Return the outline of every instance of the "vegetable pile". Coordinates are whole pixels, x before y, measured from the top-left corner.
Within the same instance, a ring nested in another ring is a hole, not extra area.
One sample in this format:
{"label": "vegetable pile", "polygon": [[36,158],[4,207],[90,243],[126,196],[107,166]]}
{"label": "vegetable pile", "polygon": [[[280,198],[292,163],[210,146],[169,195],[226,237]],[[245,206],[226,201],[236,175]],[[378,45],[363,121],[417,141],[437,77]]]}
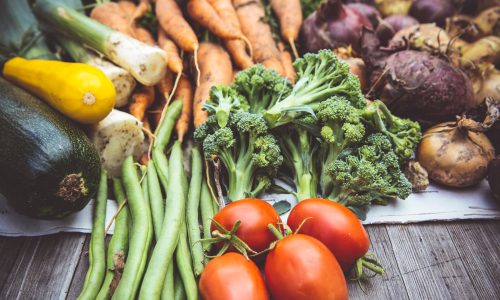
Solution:
{"label": "vegetable pile", "polygon": [[[454,188],[474,185],[487,177],[495,198],[499,198],[499,128],[500,106],[498,82],[499,71],[498,6],[468,1],[393,0],[357,1],[325,0],[212,0],[100,1],[23,0],[0,2],[0,22],[5,33],[0,36],[0,131],[0,190],[19,213],[38,218],[63,218],[81,209],[94,197],[92,233],[89,248],[90,265],[79,299],[234,299],[348,299],[346,279],[365,281],[385,270],[369,251],[370,238],[361,223],[372,205],[383,205],[408,198],[413,190],[424,190],[431,180]],[[291,209],[259,199],[266,193],[291,193],[298,201],[285,222],[281,215]],[[107,246],[105,240],[110,224],[105,222],[107,199],[115,199],[119,206],[113,217],[114,232]]]}

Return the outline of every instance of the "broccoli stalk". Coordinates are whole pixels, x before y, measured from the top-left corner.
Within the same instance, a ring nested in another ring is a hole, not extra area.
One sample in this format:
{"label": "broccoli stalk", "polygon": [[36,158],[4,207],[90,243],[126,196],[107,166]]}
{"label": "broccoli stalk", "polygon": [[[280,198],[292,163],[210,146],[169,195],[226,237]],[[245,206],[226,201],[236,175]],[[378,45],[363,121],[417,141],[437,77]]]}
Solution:
{"label": "broccoli stalk", "polygon": [[287,128],[287,132],[280,135],[279,136],[280,145],[285,158],[284,162],[293,175],[293,180],[296,187],[296,191],[294,194],[298,201],[301,201],[305,199],[317,197],[318,175],[318,171],[316,158],[319,147],[316,137],[305,128],[299,125],[296,125],[290,128]]}
{"label": "broccoli stalk", "polygon": [[283,160],[277,141],[269,132],[266,124],[261,115],[240,111],[229,113],[227,127],[220,127],[215,115],[210,116],[207,121],[195,130],[195,139],[203,145],[204,154],[207,160],[219,159],[224,166],[227,173],[227,181],[226,186],[228,199],[232,201],[255,196],[266,189],[271,185],[271,177],[275,175]]}
{"label": "broccoli stalk", "polygon": [[349,68],[347,64],[337,59],[333,52],[326,50],[322,50],[317,54],[307,54],[302,58],[297,59],[294,64],[297,75],[297,82],[289,94],[282,98],[263,112],[264,117],[271,128],[273,128],[292,122],[299,116],[306,114],[314,115],[314,109],[322,102],[333,96],[338,95],[344,96],[356,107],[363,108],[366,104],[360,88],[359,80],[356,76],[350,73]]}

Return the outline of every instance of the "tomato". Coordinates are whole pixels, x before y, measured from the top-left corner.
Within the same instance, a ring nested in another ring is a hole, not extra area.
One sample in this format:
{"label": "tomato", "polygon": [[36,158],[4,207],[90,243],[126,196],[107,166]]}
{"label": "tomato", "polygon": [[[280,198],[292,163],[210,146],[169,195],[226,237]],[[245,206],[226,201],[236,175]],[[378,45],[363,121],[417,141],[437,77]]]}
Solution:
{"label": "tomato", "polygon": [[279,300],[305,300],[313,299],[317,300],[348,299],[348,292],[345,278],[343,272],[335,258],[328,248],[315,238],[302,234],[292,234],[278,241],[273,249],[268,254],[265,265],[265,275],[269,290],[274,299]]}
{"label": "tomato", "polygon": [[326,245],[334,255],[344,271],[350,270],[358,258],[362,257],[368,252],[370,241],[367,233],[363,226],[354,213],[342,205],[330,200],[316,198],[301,201],[291,211],[287,221],[288,226],[295,232],[305,218],[309,218],[302,226],[298,232],[314,237]]}
{"label": "tomato", "polygon": [[[241,223],[236,232],[236,236],[240,238],[244,242],[254,251],[260,252],[268,248],[271,243],[277,239],[268,229],[268,224],[276,225],[281,222],[279,215],[272,206],[264,200],[251,198],[235,201],[224,207],[212,218],[226,229],[230,231],[236,222],[240,219]],[[217,229],[213,222],[210,229],[213,230]]]}
{"label": "tomato", "polygon": [[199,288],[202,299],[207,300],[265,300],[269,299],[268,293],[262,276],[256,264],[252,261],[246,259],[242,254],[231,252],[215,258],[208,263],[201,274],[199,284]]}

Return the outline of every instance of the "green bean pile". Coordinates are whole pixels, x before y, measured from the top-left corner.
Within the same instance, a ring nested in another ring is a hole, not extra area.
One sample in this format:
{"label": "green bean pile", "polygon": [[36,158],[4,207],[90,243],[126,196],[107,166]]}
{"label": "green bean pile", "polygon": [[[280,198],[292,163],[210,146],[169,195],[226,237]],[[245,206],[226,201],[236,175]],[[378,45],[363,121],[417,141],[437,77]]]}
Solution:
{"label": "green bean pile", "polygon": [[203,237],[210,237],[210,222],[216,211],[215,205],[203,176],[203,159],[199,150],[195,147],[191,150],[191,165],[189,180],[183,165],[184,157],[181,141],[170,141],[174,125],[181,112],[183,102],[178,100],[171,103],[156,131],[152,149],[152,157],[147,166],[138,166],[130,155],[123,163],[121,179],[113,177],[112,182],[114,196],[119,206],[119,210],[115,217],[114,230],[106,251],[105,242],[105,221],[107,197],[108,193],[107,174],[102,172],[97,199],[94,206],[94,218],[89,251],[90,266],[79,299],[198,299],[197,279],[207,262],[205,255],[209,247],[199,242]]}

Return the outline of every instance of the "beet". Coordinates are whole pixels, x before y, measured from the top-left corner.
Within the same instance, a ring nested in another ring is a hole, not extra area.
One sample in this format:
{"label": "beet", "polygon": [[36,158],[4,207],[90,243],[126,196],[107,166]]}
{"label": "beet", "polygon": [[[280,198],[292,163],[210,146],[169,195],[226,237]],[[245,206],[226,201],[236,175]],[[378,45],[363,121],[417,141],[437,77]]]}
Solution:
{"label": "beet", "polygon": [[358,12],[363,15],[368,19],[369,19],[374,29],[377,27],[381,18],[381,16],[377,9],[373,6],[367,5],[369,4],[359,3],[352,3],[345,5],[348,7]]}
{"label": "beet", "polygon": [[489,183],[493,196],[496,200],[500,201],[500,155],[499,155],[490,163],[488,173],[488,179]]}
{"label": "beet", "polygon": [[411,6],[409,14],[414,17],[422,23],[435,23],[439,26],[443,27],[445,24],[446,18],[450,17],[455,14],[455,9],[451,0],[415,0]]}
{"label": "beet", "polygon": [[410,16],[400,15],[393,15],[383,19],[379,24],[377,28],[377,34],[381,41],[384,45],[398,32],[403,29],[419,24],[418,20]]}
{"label": "beet", "polygon": [[386,103],[394,114],[403,117],[407,117],[422,122],[425,126],[448,120],[452,120],[457,115],[472,107],[474,100],[471,82],[463,72],[446,61],[427,52],[410,50],[403,50],[387,57],[384,68],[373,73],[370,79],[372,86],[373,95]]}
{"label": "beet", "polygon": [[361,35],[361,31],[364,26],[372,28],[371,22],[366,17],[355,10],[343,5],[340,0],[328,0],[319,7],[318,10],[305,19],[301,29],[300,40],[305,52],[316,52],[322,49],[332,49],[351,45],[353,49],[357,52],[360,48],[359,40]]}

